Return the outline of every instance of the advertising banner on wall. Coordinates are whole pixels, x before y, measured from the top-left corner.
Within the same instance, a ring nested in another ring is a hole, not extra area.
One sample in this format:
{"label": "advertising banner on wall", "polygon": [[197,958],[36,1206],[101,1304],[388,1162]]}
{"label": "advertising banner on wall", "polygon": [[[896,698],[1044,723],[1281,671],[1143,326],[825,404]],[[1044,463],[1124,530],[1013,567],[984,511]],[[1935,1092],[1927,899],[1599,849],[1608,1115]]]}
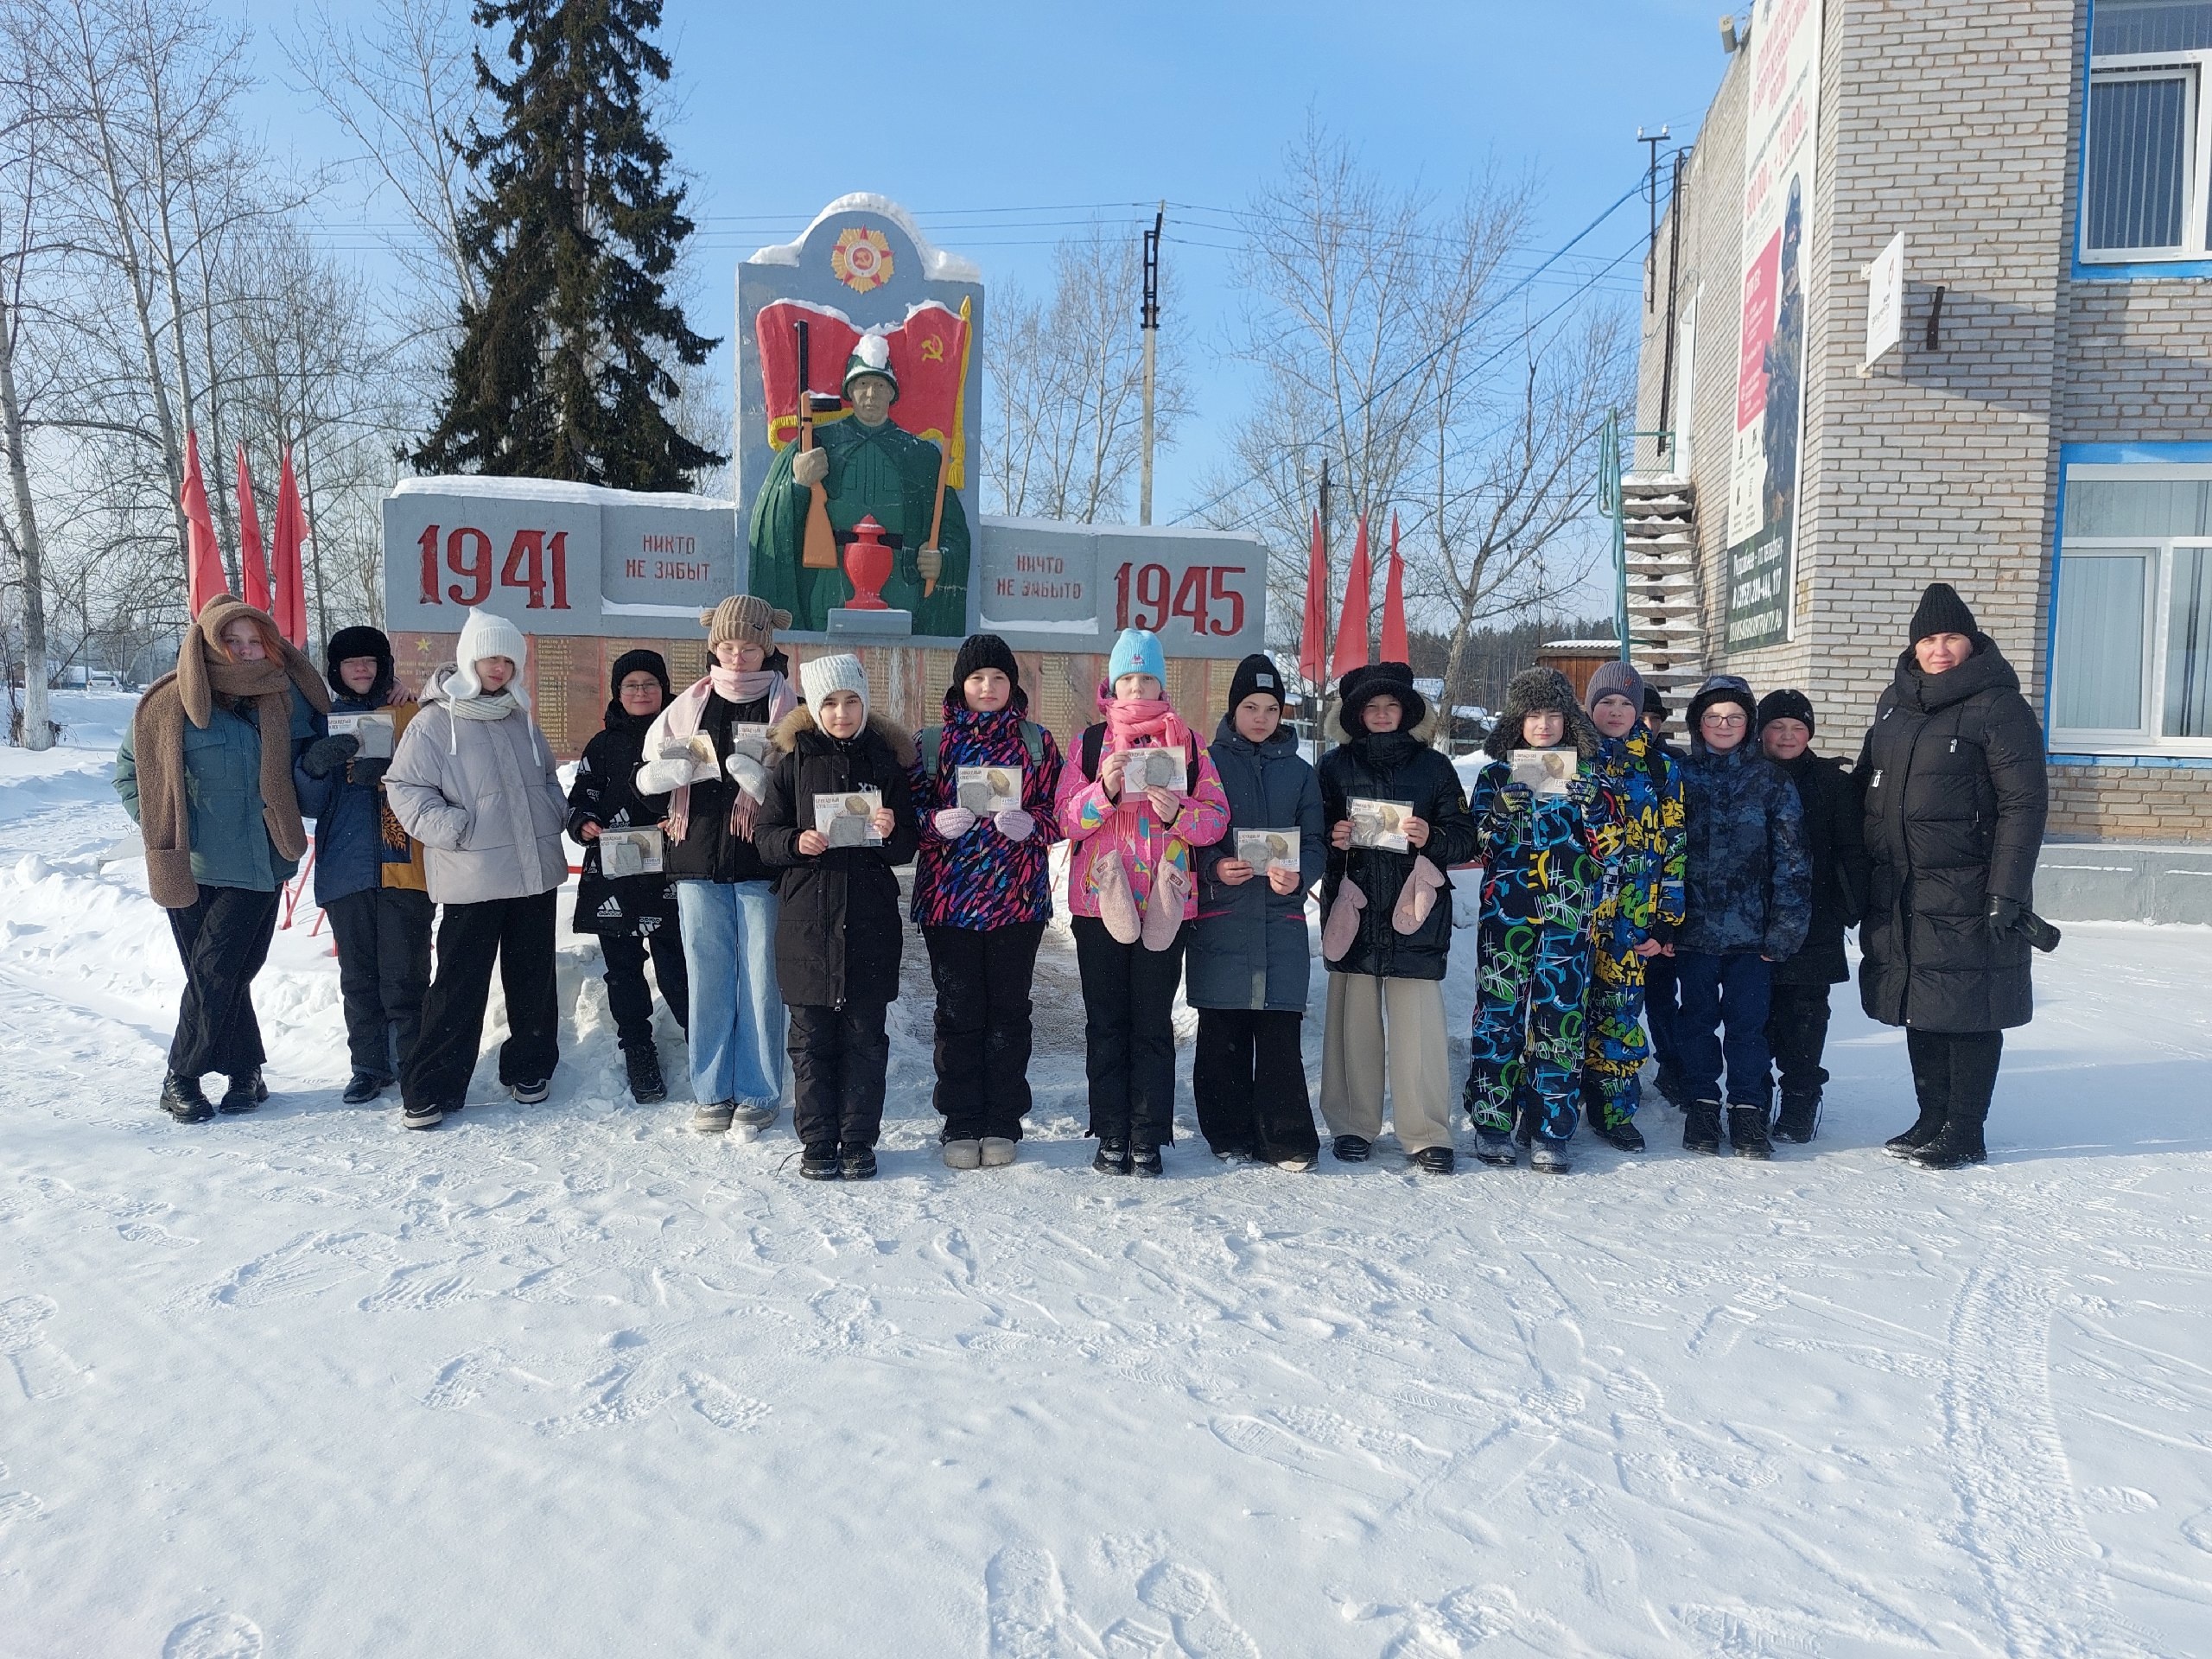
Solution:
{"label": "advertising banner on wall", "polygon": [[1751,39],[1743,194],[1741,299],[1738,392],[1726,530],[1726,650],[1732,653],[1778,643],[1789,638],[1794,583],[1792,575],[1799,509],[1806,331],[1805,261],[1814,218],[1822,0],[1758,0]]}

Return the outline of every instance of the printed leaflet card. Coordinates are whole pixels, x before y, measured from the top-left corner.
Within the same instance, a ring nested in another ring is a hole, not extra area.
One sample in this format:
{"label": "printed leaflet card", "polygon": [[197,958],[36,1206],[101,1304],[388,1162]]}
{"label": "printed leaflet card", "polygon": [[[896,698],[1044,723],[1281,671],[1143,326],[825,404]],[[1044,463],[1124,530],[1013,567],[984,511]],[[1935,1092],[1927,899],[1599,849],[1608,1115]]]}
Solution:
{"label": "printed leaflet card", "polygon": [[817,794],[814,796],[815,827],[834,849],[882,845],[870,822],[873,815],[883,804],[880,790],[857,789],[845,791]]}

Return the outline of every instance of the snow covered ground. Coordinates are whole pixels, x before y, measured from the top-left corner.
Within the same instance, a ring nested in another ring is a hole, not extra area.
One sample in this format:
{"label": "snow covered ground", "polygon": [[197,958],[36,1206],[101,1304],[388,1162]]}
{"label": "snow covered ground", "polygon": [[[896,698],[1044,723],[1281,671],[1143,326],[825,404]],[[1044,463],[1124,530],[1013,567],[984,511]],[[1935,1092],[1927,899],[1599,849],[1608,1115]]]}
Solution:
{"label": "snow covered ground", "polygon": [[[257,1117],[182,1128],[153,1108],[180,973],[139,863],[96,864],[126,825],[105,779],[128,698],[61,698],[76,749],[0,758],[0,1652],[227,1659],[264,1654],[1186,1655],[2189,1655],[2212,1652],[2211,931],[2077,925],[2039,969],[2040,1018],[2011,1042],[1986,1168],[1936,1178],[1875,1149],[1910,1118],[1902,1044],[1840,995],[1823,1137],[1765,1167],[1688,1157],[1662,1104],[1647,1158],[1586,1147],[1571,1179],[1483,1171],[1415,1180],[1395,1155],[1302,1176],[1217,1166],[1186,1129],[1161,1184],[1099,1179],[1084,1169],[1080,1006],[1064,937],[1047,944],[1032,1137],[1017,1167],[954,1176],[933,1160],[925,1001],[899,1006],[883,1178],[852,1189],[800,1183],[787,1121],[757,1143],[688,1137],[688,1103],[627,1104],[593,957],[578,942],[562,963],[572,1037],[549,1104],[495,1103],[485,1069],[465,1117],[431,1135],[337,1101],[346,1071],[334,964],[305,906],[260,983],[276,1096]],[[1472,994],[1465,932],[1449,1003],[1463,1020]]]}

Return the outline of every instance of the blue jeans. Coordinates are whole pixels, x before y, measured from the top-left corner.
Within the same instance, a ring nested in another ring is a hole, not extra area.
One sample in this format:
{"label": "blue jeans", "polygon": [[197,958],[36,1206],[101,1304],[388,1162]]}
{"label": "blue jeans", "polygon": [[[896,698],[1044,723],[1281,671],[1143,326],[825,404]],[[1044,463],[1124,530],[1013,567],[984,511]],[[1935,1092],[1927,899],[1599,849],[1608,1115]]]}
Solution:
{"label": "blue jeans", "polygon": [[783,1093],[785,1018],[775,965],[775,936],[779,904],[772,885],[766,881],[733,883],[681,880],[675,885],[690,982],[689,1053],[695,1099],[702,1103],[728,1101],[741,1105],[777,1106]]}
{"label": "blue jeans", "polygon": [[1755,952],[1715,955],[1678,950],[1674,959],[1681,998],[1680,1013],[1673,1029],[1681,1071],[1694,1101],[1719,1101],[1724,1057],[1728,1086],[1727,1104],[1765,1109],[1769,1103],[1770,1052],[1764,1031],[1770,1011],[1773,965]]}

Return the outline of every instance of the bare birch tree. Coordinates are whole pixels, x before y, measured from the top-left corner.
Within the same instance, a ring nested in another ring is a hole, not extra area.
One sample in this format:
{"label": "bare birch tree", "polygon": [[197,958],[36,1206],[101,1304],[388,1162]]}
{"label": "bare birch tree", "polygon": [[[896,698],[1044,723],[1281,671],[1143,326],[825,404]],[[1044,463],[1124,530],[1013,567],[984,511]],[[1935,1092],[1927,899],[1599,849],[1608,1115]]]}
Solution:
{"label": "bare birch tree", "polygon": [[1621,385],[1621,362],[1530,327],[1510,265],[1527,241],[1537,203],[1531,186],[1479,177],[1452,201],[1385,185],[1344,142],[1312,123],[1287,154],[1283,175],[1243,213],[1249,289],[1237,347],[1265,386],[1194,516],[1219,527],[1255,529],[1270,547],[1271,631],[1278,648],[1294,652],[1308,580],[1309,531],[1324,459],[1332,481],[1330,538],[1336,570],[1342,571],[1363,513],[1376,534],[1377,601],[1382,535],[1394,506],[1405,520],[1408,603],[1463,646],[1467,632],[1548,590],[1535,576],[1589,504],[1588,481],[1573,460],[1590,434],[1575,423]]}
{"label": "bare birch tree", "polygon": [[[1053,292],[1049,302],[1034,302],[1010,284],[994,296],[991,325],[983,341],[992,429],[985,445],[984,476],[993,511],[1090,523],[1125,514],[1141,459],[1142,348],[1139,315],[1142,289],[1141,241],[1135,232],[1095,223],[1055,247]],[[1162,339],[1155,381],[1155,443],[1166,445],[1184,408],[1184,382],[1179,354]]]}

